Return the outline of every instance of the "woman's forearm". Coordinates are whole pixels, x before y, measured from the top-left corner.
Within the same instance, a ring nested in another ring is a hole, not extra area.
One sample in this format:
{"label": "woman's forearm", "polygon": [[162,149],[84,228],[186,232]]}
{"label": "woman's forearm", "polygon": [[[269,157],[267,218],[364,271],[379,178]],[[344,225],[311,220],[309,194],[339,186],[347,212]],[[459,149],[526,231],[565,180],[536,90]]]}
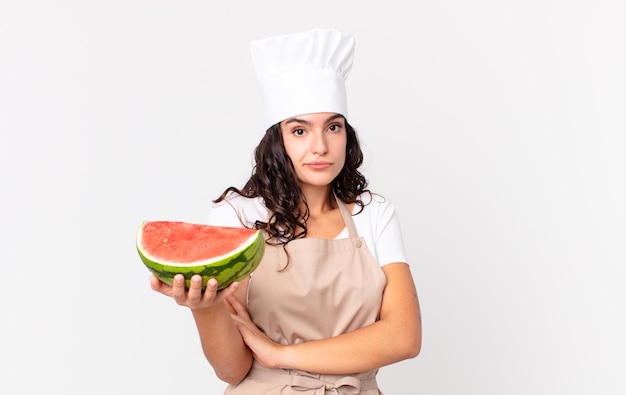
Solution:
{"label": "woman's forearm", "polygon": [[415,334],[403,334],[399,331],[388,326],[383,322],[379,321],[369,326],[332,338],[312,341],[285,347],[283,359],[283,368],[296,369],[324,374],[347,374],[374,369],[406,359],[415,357],[420,352],[420,341]]}
{"label": "woman's forearm", "polygon": [[228,383],[236,384],[242,380],[250,369],[252,362],[252,355],[250,350],[243,341],[231,318],[230,312],[225,304],[210,311],[201,310],[192,312],[198,331],[204,354],[208,361],[212,366],[217,376],[222,380]]}
{"label": "woman's forearm", "polygon": [[383,269],[387,278],[387,284],[384,292],[380,320],[366,327],[331,338],[312,341],[284,347],[281,349],[277,364],[281,367],[328,374],[346,374],[374,369],[409,358],[417,356],[421,350],[422,332],[419,302],[408,264],[388,264]]}

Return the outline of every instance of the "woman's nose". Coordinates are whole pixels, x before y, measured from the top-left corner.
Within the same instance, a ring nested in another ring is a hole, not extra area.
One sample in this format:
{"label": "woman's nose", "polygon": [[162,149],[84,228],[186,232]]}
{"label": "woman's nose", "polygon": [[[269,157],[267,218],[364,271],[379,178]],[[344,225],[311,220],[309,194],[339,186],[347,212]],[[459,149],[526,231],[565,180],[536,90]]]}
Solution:
{"label": "woman's nose", "polygon": [[325,137],[324,133],[316,133],[313,137],[311,147],[313,153],[321,155],[326,153],[328,150],[328,146]]}

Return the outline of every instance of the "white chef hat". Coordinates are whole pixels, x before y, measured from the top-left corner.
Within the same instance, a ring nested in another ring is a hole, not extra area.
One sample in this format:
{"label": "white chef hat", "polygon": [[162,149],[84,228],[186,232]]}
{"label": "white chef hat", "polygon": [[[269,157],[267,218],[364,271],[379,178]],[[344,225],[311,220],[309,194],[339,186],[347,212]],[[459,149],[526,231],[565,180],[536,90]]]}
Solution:
{"label": "white chef hat", "polygon": [[251,52],[256,73],[263,89],[266,128],[292,116],[320,112],[332,112],[347,116],[347,99],[345,85],[345,80],[352,66],[355,41],[352,35],[329,29],[317,29],[309,31],[251,41]]}

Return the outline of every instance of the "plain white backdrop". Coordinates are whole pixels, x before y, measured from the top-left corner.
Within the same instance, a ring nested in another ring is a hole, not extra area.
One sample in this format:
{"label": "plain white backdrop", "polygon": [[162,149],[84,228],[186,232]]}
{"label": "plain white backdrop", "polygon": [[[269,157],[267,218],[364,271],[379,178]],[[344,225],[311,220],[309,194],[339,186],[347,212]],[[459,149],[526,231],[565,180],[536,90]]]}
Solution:
{"label": "plain white backdrop", "polygon": [[203,357],[190,312],[149,289],[148,274],[134,249],[135,231],[145,218],[203,222],[210,201],[229,185],[241,186],[250,172],[252,151],[262,135],[262,104],[247,45],[251,39],[327,26],[356,34],[355,64],[348,79],[349,120],[359,131],[366,157],[364,171],[373,189],[391,198],[397,206],[423,310],[424,340],[419,357],[381,369],[380,387],[389,395],[623,394],[626,349],[624,311],[626,272],[626,95],[625,4],[619,0],[440,1],[434,2],[367,1],[176,1],[154,0],[66,1],[0,1],[0,386],[5,394],[220,394],[224,387]]}

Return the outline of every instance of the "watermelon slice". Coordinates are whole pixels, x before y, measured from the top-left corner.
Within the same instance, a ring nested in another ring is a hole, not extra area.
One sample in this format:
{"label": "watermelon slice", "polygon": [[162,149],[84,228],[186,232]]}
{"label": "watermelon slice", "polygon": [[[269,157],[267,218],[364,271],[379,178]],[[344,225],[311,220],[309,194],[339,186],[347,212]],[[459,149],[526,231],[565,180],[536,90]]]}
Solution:
{"label": "watermelon slice", "polygon": [[178,221],[144,221],[137,232],[136,246],[142,261],[155,276],[165,283],[172,285],[174,275],[179,273],[184,275],[187,290],[191,277],[195,274],[200,274],[203,280],[202,289],[206,288],[207,281],[211,278],[217,278],[219,290],[226,288],[233,282],[243,279],[255,270],[263,256],[265,245],[262,232],[258,230],[187,223]]}

